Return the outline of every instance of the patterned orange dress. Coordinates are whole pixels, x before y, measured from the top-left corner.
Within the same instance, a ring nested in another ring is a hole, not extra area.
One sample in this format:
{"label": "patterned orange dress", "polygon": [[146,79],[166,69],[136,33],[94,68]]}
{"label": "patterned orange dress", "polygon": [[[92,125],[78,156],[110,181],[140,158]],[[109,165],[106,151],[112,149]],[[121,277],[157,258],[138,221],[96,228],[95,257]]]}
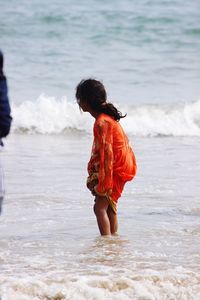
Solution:
{"label": "patterned orange dress", "polygon": [[116,204],[122,192],[126,182],[132,180],[136,173],[136,169],[137,169],[135,156],[129,144],[129,141],[120,124],[111,117],[105,114],[100,114],[96,120],[93,127],[94,138],[91,156],[88,166],[88,173],[89,175],[87,181],[88,183],[96,180],[97,183],[94,189],[97,195],[106,196],[112,209],[116,214],[117,210]]}

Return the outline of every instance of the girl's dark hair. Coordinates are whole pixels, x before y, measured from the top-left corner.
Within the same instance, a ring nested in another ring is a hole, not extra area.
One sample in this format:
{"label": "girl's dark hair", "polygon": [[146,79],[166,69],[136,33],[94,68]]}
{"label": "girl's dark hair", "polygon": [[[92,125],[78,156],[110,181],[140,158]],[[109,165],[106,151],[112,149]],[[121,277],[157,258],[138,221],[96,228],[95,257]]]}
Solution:
{"label": "girl's dark hair", "polygon": [[117,109],[112,103],[108,103],[106,102],[107,98],[106,90],[105,90],[104,86],[101,82],[94,79],[85,79],[87,80],[82,80],[78,85],[76,89],[76,96],[77,102],[80,106],[80,102],[82,101],[88,104],[95,111],[100,113],[104,113],[112,117],[117,121],[121,120],[120,119],[125,117],[127,115],[121,115],[123,114],[119,111]]}

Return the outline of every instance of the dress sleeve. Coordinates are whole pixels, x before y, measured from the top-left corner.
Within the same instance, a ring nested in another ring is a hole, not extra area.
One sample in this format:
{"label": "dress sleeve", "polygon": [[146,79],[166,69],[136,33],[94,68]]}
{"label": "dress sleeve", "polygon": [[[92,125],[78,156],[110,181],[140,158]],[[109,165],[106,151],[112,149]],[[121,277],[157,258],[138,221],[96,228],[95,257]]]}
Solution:
{"label": "dress sleeve", "polygon": [[98,195],[102,196],[106,196],[111,194],[112,193],[113,181],[113,143],[112,124],[105,120],[101,120],[103,121],[97,123],[94,129],[94,133],[99,152],[99,166],[98,183],[95,187],[95,191]]}

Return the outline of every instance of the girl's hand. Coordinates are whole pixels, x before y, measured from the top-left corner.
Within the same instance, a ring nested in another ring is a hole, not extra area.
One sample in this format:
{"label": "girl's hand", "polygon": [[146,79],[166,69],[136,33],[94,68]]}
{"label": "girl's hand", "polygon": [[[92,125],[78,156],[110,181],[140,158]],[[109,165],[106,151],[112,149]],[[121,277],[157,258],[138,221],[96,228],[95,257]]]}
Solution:
{"label": "girl's hand", "polygon": [[[91,191],[91,192],[93,196],[97,196],[97,194],[94,188],[93,188]],[[93,186],[95,187],[97,185]]]}
{"label": "girl's hand", "polygon": [[87,187],[95,197],[96,194],[94,190],[94,187],[98,184],[98,180],[97,179],[90,182],[87,182]]}

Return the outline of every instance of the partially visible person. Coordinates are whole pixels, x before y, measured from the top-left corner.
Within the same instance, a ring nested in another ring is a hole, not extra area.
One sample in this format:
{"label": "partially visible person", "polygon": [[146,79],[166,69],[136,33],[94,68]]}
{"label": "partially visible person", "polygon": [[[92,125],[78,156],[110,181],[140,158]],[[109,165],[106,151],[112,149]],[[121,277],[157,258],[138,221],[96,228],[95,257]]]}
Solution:
{"label": "partially visible person", "polygon": [[[0,49],[0,148],[4,147],[3,146],[3,143],[2,138],[6,137],[9,134],[12,120],[11,113],[11,111],[9,103],[8,94],[7,83],[6,78],[3,71],[3,54]],[[4,193],[5,195],[4,187],[3,174],[3,170],[0,161],[0,213],[1,213],[3,198],[4,200]]]}

